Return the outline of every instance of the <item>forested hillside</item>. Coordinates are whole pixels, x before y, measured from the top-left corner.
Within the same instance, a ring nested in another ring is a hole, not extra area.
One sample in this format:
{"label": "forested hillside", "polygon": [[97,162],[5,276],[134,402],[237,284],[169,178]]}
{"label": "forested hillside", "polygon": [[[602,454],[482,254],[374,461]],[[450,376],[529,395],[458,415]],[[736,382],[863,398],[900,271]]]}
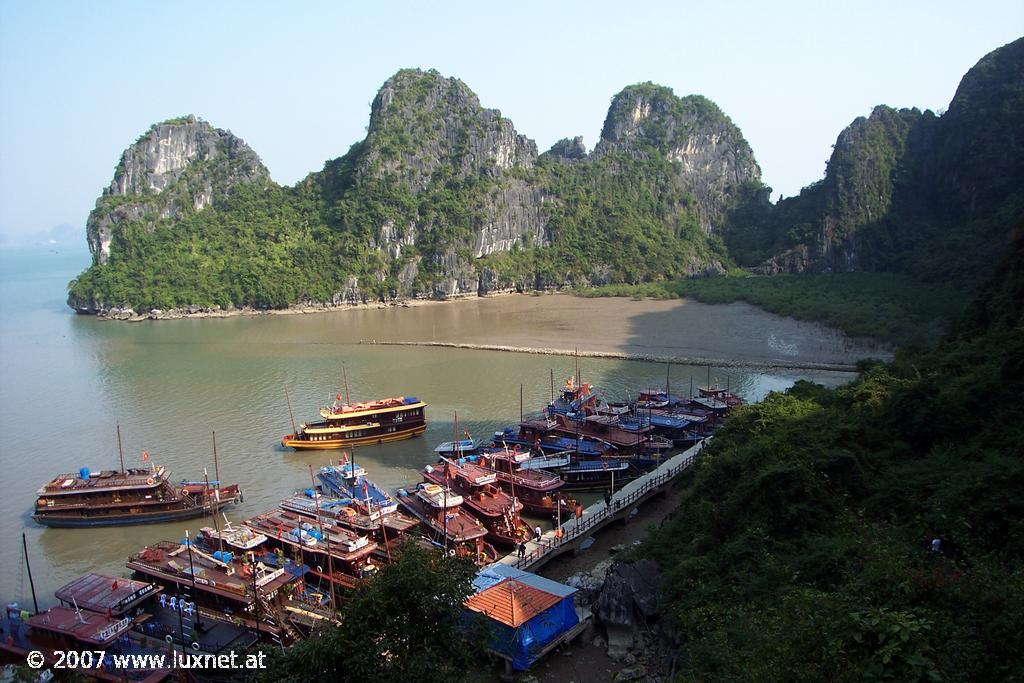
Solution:
{"label": "forested hillside", "polygon": [[1024,223],[1019,223],[998,270],[968,308],[955,334],[931,351],[900,352],[894,363],[865,366],[859,379],[834,391],[801,381],[793,389],[737,411],[688,480],[685,498],[671,520],[647,541],[641,552],[660,561],[667,591],[663,614],[679,638],[677,670],[683,680],[1010,680],[1024,675],[1024,573],[1024,303]]}

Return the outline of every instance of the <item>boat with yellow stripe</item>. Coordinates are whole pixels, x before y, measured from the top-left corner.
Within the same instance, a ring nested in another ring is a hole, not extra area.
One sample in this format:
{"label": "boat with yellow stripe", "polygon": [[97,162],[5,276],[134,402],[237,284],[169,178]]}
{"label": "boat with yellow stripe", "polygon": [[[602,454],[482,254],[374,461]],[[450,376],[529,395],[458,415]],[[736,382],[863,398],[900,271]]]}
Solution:
{"label": "boat with yellow stripe", "polygon": [[427,404],[414,397],[396,397],[352,404],[341,401],[340,394],[333,405],[320,409],[321,421],[300,424],[295,433],[286,435],[282,438],[282,445],[287,448],[300,449],[334,449],[391,442],[422,435],[426,428],[425,408]]}

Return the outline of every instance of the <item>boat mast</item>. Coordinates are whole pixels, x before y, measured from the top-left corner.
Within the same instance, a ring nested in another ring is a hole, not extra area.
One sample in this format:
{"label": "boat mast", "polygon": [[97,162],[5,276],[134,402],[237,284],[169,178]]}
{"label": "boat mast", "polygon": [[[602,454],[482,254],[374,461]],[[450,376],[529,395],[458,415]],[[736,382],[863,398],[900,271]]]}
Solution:
{"label": "boat mast", "polygon": [[292,429],[292,433],[293,437],[298,436],[291,404],[289,395],[286,384],[284,388]]}
{"label": "boat mast", "polygon": [[577,389],[579,388],[580,384],[580,375],[579,358],[579,354],[578,347],[576,347],[575,352],[575,381]]}
{"label": "boat mast", "polygon": [[[211,514],[214,524],[216,534],[217,534],[219,550],[222,552],[224,551],[223,540],[217,518],[217,509],[214,503],[210,496],[210,485],[208,477],[208,471],[204,467],[204,480],[206,489],[205,492],[206,503],[210,506]],[[216,496],[218,503],[219,501],[219,490]]]}
{"label": "boat mast", "polygon": [[[213,455],[215,470],[215,483],[218,489],[222,486],[221,481],[219,474],[219,469],[217,448],[216,441],[216,435],[215,431],[212,432],[213,442]],[[219,494],[218,499],[219,501]]]}
{"label": "boat mast", "polygon": [[520,424],[523,420],[523,385],[521,382],[520,387]]}
{"label": "boat mast", "polygon": [[119,454],[120,462],[120,470],[122,473],[126,471],[125,470],[123,455],[123,451],[121,435],[120,428],[118,423],[116,427]]}
{"label": "boat mast", "polygon": [[31,593],[32,595],[34,609],[34,613],[39,614],[38,605],[34,585],[34,581],[32,576],[27,547],[26,535],[24,530],[22,536],[23,542],[24,558],[29,580]]}
{"label": "boat mast", "polygon": [[[329,577],[329,582],[330,600],[332,609],[336,609],[336,600],[334,588],[333,556],[331,550],[330,541],[329,537],[325,534],[320,514],[319,491],[316,486],[311,464],[308,464],[309,472],[313,489],[316,518],[321,536],[326,541]],[[301,533],[300,531],[299,540],[301,546]]]}
{"label": "boat mast", "polygon": [[382,511],[382,503],[378,502],[378,514],[380,522],[383,541],[385,547],[387,559],[389,564],[392,564],[392,560],[386,530],[384,515]]}
{"label": "boat mast", "polygon": [[550,399],[553,404],[554,400],[554,391],[553,368],[549,368],[550,376],[550,393],[551,399]]}

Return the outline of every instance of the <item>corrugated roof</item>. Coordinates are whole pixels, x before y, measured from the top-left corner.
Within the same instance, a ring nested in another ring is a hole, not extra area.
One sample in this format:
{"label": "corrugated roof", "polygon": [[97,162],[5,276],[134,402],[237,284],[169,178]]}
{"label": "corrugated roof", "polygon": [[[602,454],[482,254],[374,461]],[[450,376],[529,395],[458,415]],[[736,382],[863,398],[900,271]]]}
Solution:
{"label": "corrugated roof", "polygon": [[486,589],[507,578],[515,579],[521,582],[562,598],[572,595],[578,589],[520,569],[510,565],[495,563],[479,571],[472,583],[478,592]]}
{"label": "corrugated roof", "polygon": [[508,626],[516,628],[559,602],[562,598],[513,579],[506,579],[470,597],[466,603],[466,607]]}

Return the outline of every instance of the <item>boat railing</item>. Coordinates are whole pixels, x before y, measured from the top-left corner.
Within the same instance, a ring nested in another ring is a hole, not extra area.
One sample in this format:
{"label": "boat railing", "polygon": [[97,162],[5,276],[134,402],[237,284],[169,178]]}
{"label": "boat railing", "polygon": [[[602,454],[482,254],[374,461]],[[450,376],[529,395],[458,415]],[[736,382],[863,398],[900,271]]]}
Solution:
{"label": "boat railing", "polygon": [[659,489],[673,479],[684,470],[691,466],[705,446],[705,442],[700,442],[689,455],[679,462],[648,474],[641,484],[627,492],[623,491],[613,497],[609,504],[594,512],[575,519],[576,524],[572,524],[572,518],[561,525],[562,537],[546,536],[533,541],[534,548],[514,561],[514,566],[521,569],[526,569],[552,551],[587,534],[592,529],[603,524],[618,513],[622,508],[627,507],[645,497],[653,490]]}

